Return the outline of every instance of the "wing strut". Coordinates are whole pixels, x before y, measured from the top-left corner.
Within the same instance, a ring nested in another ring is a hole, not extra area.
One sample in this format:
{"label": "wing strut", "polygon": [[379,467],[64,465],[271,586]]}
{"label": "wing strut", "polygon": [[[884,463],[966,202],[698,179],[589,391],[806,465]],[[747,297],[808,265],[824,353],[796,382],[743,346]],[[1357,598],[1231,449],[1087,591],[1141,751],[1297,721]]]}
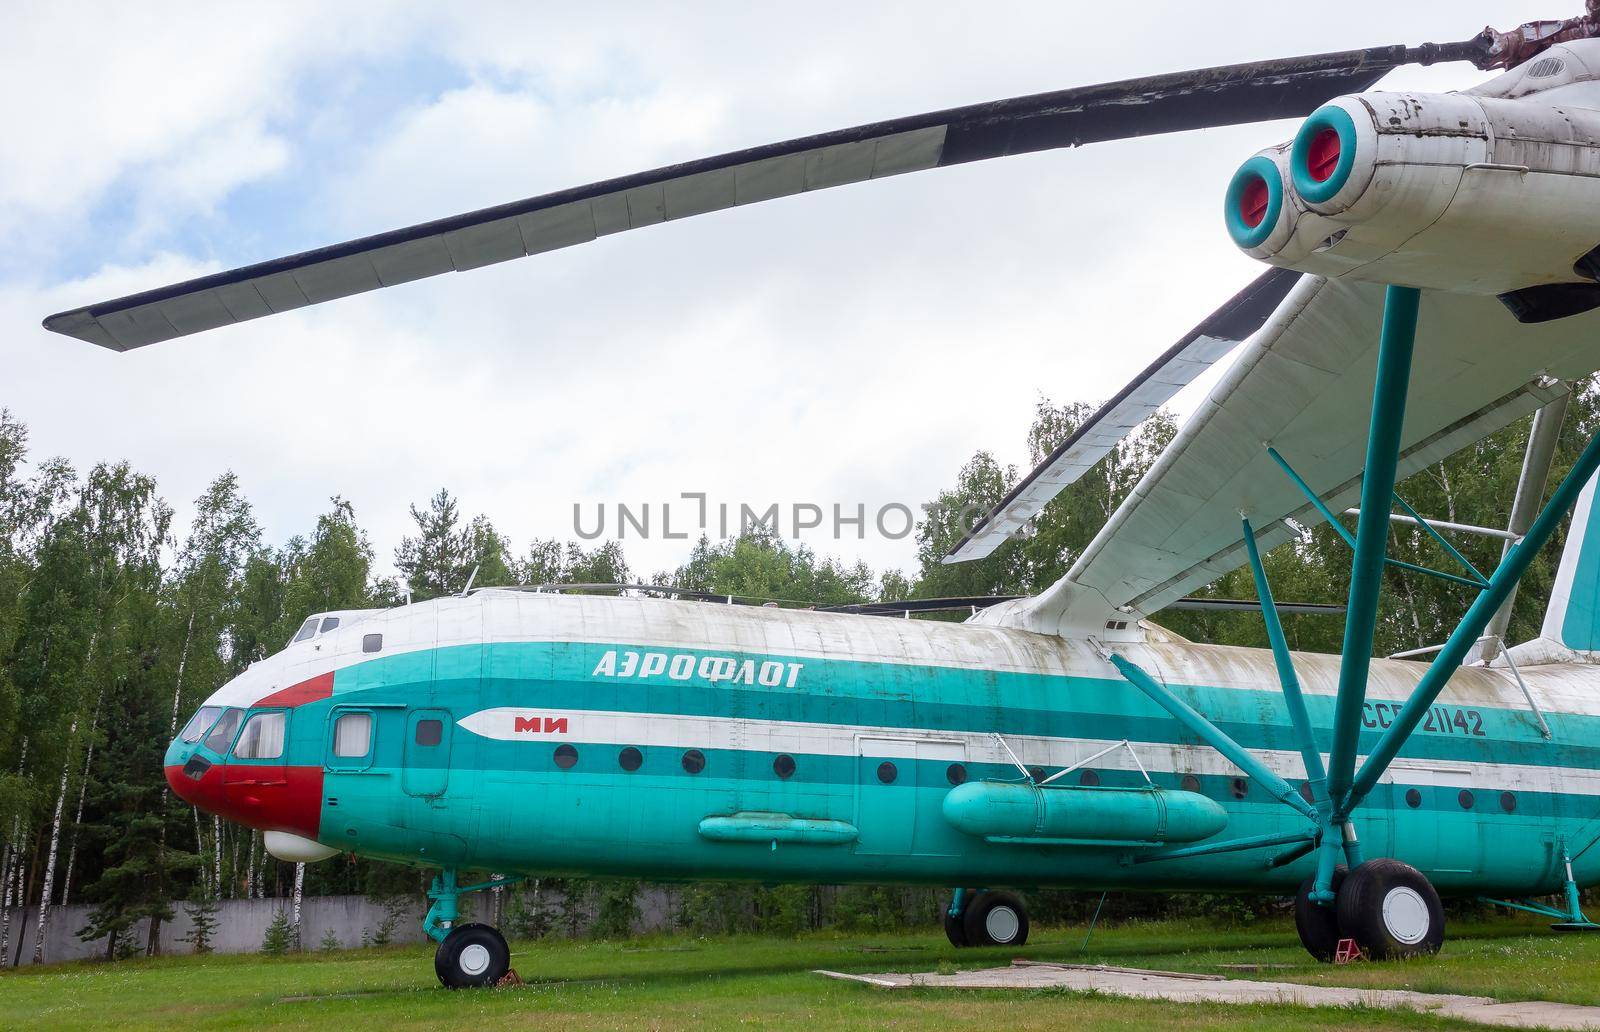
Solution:
{"label": "wing strut", "polygon": [[[1286,780],[1137,665],[1114,653],[1108,658],[1124,677],[1285,803],[1310,819],[1309,840],[1269,862],[1275,867],[1316,851],[1318,868],[1309,898],[1325,906],[1334,903],[1333,875],[1341,858],[1352,870],[1362,863],[1362,849],[1352,818],[1500,609],[1507,603],[1524,573],[1576,502],[1584,485],[1600,470],[1600,436],[1593,437],[1521,539],[1509,545],[1495,571],[1486,578],[1447,546],[1471,573],[1471,580],[1417,567],[1412,569],[1471,585],[1480,591],[1391,723],[1372,744],[1358,770],[1356,762],[1391,516],[1419,305],[1417,289],[1391,286],[1386,296],[1356,534],[1352,536],[1276,451],[1269,448],[1272,459],[1304,490],[1316,508],[1352,545],[1354,556],[1331,746],[1323,785],[1323,761],[1314,737],[1248,517],[1242,522],[1244,539],[1288,708],[1307,773],[1309,800],[1294,791]],[[1212,844],[1210,851],[1257,849],[1274,843],[1257,838]],[[1433,530],[1402,502],[1415,523]]]}

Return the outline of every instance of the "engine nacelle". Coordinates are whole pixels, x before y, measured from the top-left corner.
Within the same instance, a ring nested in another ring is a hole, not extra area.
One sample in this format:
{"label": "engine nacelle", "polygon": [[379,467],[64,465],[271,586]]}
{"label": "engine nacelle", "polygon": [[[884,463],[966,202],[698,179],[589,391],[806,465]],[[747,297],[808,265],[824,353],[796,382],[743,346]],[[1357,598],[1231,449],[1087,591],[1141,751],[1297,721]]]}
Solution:
{"label": "engine nacelle", "polygon": [[1559,108],[1537,92],[1516,98],[1469,94],[1370,93],[1336,99],[1310,115],[1292,142],[1259,152],[1240,167],[1226,193],[1225,218],[1231,237],[1246,253],[1271,264],[1320,275],[1478,294],[1500,294],[1546,284],[1578,282],[1595,277],[1574,265],[1600,243],[1600,82],[1584,81],[1562,88]]}

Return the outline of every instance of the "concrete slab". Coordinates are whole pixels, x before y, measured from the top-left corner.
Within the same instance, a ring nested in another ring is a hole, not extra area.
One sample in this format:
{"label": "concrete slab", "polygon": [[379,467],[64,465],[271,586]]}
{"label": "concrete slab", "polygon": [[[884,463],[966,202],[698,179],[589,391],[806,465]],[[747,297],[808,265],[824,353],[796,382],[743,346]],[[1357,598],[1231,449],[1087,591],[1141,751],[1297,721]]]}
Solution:
{"label": "concrete slab", "polygon": [[1224,976],[1111,967],[1018,961],[1007,967],[960,971],[949,974],[925,973],[852,974],[827,971],[815,972],[832,978],[855,981],[888,990],[923,988],[1017,989],[1062,988],[1127,997],[1182,1002],[1210,1002],[1240,1004],[1281,1003],[1308,1006],[1345,1007],[1353,1005],[1412,1010],[1491,1026],[1564,1030],[1600,1030],[1600,1008],[1541,1001],[1506,1003],[1484,997],[1395,990],[1346,988],[1229,978]]}

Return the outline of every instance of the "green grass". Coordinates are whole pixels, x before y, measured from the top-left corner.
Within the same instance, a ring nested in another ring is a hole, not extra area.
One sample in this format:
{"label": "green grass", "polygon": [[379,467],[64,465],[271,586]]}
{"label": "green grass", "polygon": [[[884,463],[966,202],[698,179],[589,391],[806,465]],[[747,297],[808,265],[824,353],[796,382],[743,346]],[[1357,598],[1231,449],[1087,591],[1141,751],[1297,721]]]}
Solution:
{"label": "green grass", "polygon": [[317,1027],[342,1032],[461,1028],[655,1029],[788,1028],[803,1032],[836,1029],[1128,1029],[1479,1028],[1403,1012],[1273,1006],[1176,1005],[1067,992],[885,991],[811,975],[812,968],[858,971],[928,971],[1005,964],[1012,956],[1216,973],[1223,964],[1288,965],[1241,977],[1488,995],[1508,1000],[1537,998],[1600,1005],[1600,937],[1561,937],[1531,923],[1508,921],[1455,927],[1441,957],[1407,963],[1330,968],[1310,962],[1284,923],[1217,931],[1193,921],[1101,928],[1085,950],[1083,928],[1036,929],[1033,943],[1021,950],[955,951],[939,935],[862,935],[779,939],[658,937],[618,943],[553,941],[515,944],[513,965],[529,984],[517,989],[450,993],[436,987],[430,947],[412,946],[274,958],[247,956],[189,957],[25,968],[0,975],[0,1028],[160,1029]]}

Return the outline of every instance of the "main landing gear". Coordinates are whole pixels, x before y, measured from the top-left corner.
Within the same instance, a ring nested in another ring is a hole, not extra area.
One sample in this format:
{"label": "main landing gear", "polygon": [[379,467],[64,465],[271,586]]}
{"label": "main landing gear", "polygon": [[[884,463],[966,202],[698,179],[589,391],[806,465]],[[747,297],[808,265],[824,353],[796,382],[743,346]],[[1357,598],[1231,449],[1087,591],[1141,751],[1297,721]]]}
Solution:
{"label": "main landing gear", "polygon": [[1315,875],[1303,882],[1295,899],[1295,921],[1303,946],[1320,961],[1331,962],[1341,940],[1352,939],[1370,959],[1391,959],[1438,953],[1444,938],[1444,916],[1439,896],[1423,874],[1408,864],[1389,858],[1374,858],[1349,871],[1336,869],[1332,885],[1337,898],[1333,905],[1319,905],[1309,899]]}
{"label": "main landing gear", "polygon": [[957,889],[942,918],[944,930],[951,944],[959,948],[971,946],[1020,946],[1026,943],[1029,931],[1029,923],[1025,904],[1016,894],[1007,891]]}
{"label": "main landing gear", "polygon": [[433,902],[423,922],[424,933],[439,943],[435,959],[436,973],[442,985],[449,989],[477,988],[496,985],[510,971],[510,950],[504,938],[493,926],[474,922],[456,925],[459,897],[464,894],[507,886],[520,881],[520,877],[499,879],[467,886],[457,886],[455,870],[447,869],[434,878],[428,896]]}

